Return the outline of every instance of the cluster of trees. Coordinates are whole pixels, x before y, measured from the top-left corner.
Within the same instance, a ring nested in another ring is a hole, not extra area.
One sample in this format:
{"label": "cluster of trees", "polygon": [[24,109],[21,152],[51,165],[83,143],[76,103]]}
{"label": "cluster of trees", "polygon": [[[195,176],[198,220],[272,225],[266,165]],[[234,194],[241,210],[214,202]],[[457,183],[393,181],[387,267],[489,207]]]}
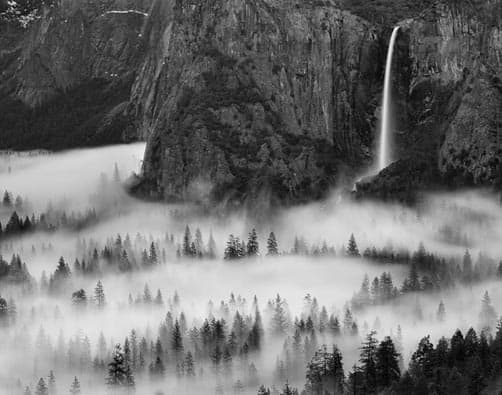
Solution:
{"label": "cluster of trees", "polygon": [[14,198],[13,194],[5,189],[1,206],[5,211],[10,211],[15,210],[19,212],[28,212],[31,207],[30,203],[25,199],[18,195]]}
{"label": "cluster of trees", "polygon": [[154,240],[150,236],[150,242],[138,233],[133,241],[128,233],[123,237],[119,234],[114,238],[108,238],[103,248],[94,240],[77,239],[77,253],[83,257],[76,259],[73,265],[74,272],[80,275],[87,275],[94,276],[102,274],[103,272],[111,270],[123,272],[130,272],[135,270],[152,268],[167,261],[167,250],[174,247],[174,240],[173,236],[166,235],[165,240]]}
{"label": "cluster of trees", "polygon": [[194,258],[205,258],[212,259],[216,258],[217,251],[216,250],[216,245],[213,236],[211,231],[208,240],[207,247],[204,243],[202,233],[198,227],[195,232],[195,237],[193,237],[189,226],[186,225],[182,240],[182,245],[178,246],[177,253],[177,257]]}
{"label": "cluster of trees", "polygon": [[16,320],[17,313],[17,309],[15,301],[10,297],[8,301],[4,298],[0,296],[0,327],[4,327],[15,324]]}
{"label": "cluster of trees", "polygon": [[[360,362],[345,376],[341,354],[337,347],[330,349],[319,345],[337,338],[358,340],[359,328],[351,310],[347,307],[341,320],[318,303],[315,297],[306,294],[300,316],[292,318],[286,300],[279,295],[268,301],[265,313],[267,324],[263,324],[256,297],[249,306],[245,298],[231,294],[229,299],[216,306],[210,301],[208,305],[208,317],[199,325],[189,327],[176,292],[167,302],[168,312],[161,322],[156,336],[149,330],[140,335],[134,328],[121,344],[108,345],[103,335],[99,337],[93,357],[90,340],[80,332],[66,343],[61,333],[54,347],[47,333],[41,329],[34,343],[36,348],[35,366],[69,367],[84,372],[105,376],[107,385],[132,390],[137,380],[146,377],[155,380],[175,371],[177,377],[190,380],[208,373],[227,382],[238,375],[235,384],[237,394],[245,387],[258,387],[259,383],[257,369],[252,360],[255,353],[261,350],[266,335],[284,343],[281,356],[277,360],[274,378],[276,384],[287,382],[287,378],[298,377],[307,368],[304,393],[308,395],[381,393],[387,391],[402,393],[400,388],[414,388],[410,393],[423,393],[415,388],[432,388],[429,382],[423,385],[423,380],[439,380],[437,374],[426,376],[416,375],[412,367],[402,376],[402,350],[400,329],[396,338],[387,337],[378,343],[373,332],[369,333],[361,348]],[[496,321],[496,314],[487,292],[483,298],[480,320],[484,327],[492,327]],[[502,355],[494,352],[488,357],[484,356],[491,369],[479,380],[487,385],[502,368]],[[502,344],[502,320],[493,339],[488,329],[484,329],[478,343],[481,351],[486,341],[489,350],[497,350],[496,339]],[[160,290],[154,299],[146,285],[143,295],[130,303],[164,304]],[[103,309],[107,307],[103,284],[99,281],[95,287],[93,299],[96,307]],[[73,293],[73,303],[78,306],[88,303],[84,290]],[[61,259],[54,277],[65,275],[69,269]],[[445,304],[440,303],[437,314],[438,319],[445,320]],[[464,358],[464,372],[471,371],[473,365]],[[280,393],[273,388],[271,392],[262,386],[260,394]],[[294,388],[286,386],[281,393],[297,393]],[[471,384],[466,373],[463,383],[468,389]],[[451,371],[452,365],[446,365],[441,374]],[[367,333],[367,325],[362,330]],[[419,355],[420,346],[415,355]],[[0,298],[0,315],[2,303]]]}
{"label": "cluster of trees", "polygon": [[53,232],[59,229],[70,230],[80,230],[86,227],[97,223],[99,219],[95,209],[90,209],[81,214],[72,212],[69,216],[63,211],[56,211],[52,210],[37,217],[33,214],[31,216],[25,215],[26,216],[19,215],[17,211],[12,212],[8,221],[3,227],[0,222],[0,240],[18,236],[38,231],[45,232]]}
{"label": "cluster of trees", "polygon": [[[231,260],[240,259],[246,257],[256,257],[260,255],[260,248],[256,229],[252,229],[248,236],[248,239],[247,243],[239,238],[231,234],[228,239],[224,254],[224,260]],[[274,232],[271,232],[267,240],[267,256],[275,256],[279,255],[279,249],[277,240]]]}
{"label": "cluster of trees", "polygon": [[[34,395],[52,395],[57,393],[56,378],[54,373],[51,369],[48,376],[44,381],[44,377],[40,377],[35,388],[35,392]],[[73,380],[69,389],[69,395],[78,395],[82,394],[80,382],[76,375]],[[23,393],[25,395],[33,395],[33,393],[30,386],[26,386]]]}
{"label": "cluster of trees", "polygon": [[33,279],[29,272],[25,263],[21,259],[19,255],[13,255],[11,259],[10,263],[4,260],[0,254],[0,283],[11,284],[19,284],[27,286],[32,286]]}
{"label": "cluster of trees", "polygon": [[[361,346],[359,362],[346,376],[344,371],[342,353],[335,345],[330,351],[324,346],[317,350],[307,366],[305,386],[302,395],[331,395],[348,394],[359,395],[387,393],[392,394],[471,394],[494,393],[496,384],[502,371],[502,319],[497,326],[495,335],[491,336],[486,329],[479,334],[471,327],[465,335],[458,329],[450,339],[442,337],[435,346],[430,340],[430,336],[423,337],[412,356],[409,368],[402,374],[402,359],[399,346],[388,336],[379,342],[376,337],[376,332],[370,332]],[[257,395],[285,394],[299,394],[298,390],[287,385],[280,392],[274,388],[270,390],[261,385]]]}
{"label": "cluster of trees", "polygon": [[441,338],[435,347],[431,342],[429,336],[423,338],[420,342],[417,349],[411,359],[410,367],[399,382],[395,384],[396,392],[401,393],[415,393],[419,394],[436,393],[481,394],[484,390],[488,393],[494,393],[495,389],[490,387],[500,378],[502,370],[502,321],[500,321],[496,329],[496,333],[492,337],[485,329],[478,334],[473,328],[469,329],[465,335],[458,329],[450,339]]}
{"label": "cluster of trees", "polygon": [[409,256],[406,260],[398,263],[406,262],[410,268],[407,276],[399,289],[393,284],[391,274],[385,272],[379,277],[375,277],[371,283],[367,275],[363,279],[360,290],[354,295],[351,302],[354,309],[360,309],[372,305],[382,304],[392,300],[404,294],[412,292],[425,292],[445,290],[453,287],[457,284],[470,284],[488,279],[502,278],[502,262],[497,264],[494,260],[480,254],[475,265],[467,249],[461,261],[453,258],[448,260],[432,253],[427,252],[421,242],[417,251],[412,254],[402,253],[401,257]]}

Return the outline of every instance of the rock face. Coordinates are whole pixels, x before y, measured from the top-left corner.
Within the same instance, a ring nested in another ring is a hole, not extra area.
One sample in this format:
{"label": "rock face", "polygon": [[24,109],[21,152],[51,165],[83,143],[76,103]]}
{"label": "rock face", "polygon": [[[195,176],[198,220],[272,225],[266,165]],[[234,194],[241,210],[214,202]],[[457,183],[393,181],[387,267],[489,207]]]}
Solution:
{"label": "rock face", "polygon": [[[8,48],[0,53],[0,63],[3,67],[0,79],[0,92],[3,108],[7,109],[0,117],[2,132],[1,148],[13,147],[30,148],[30,138],[35,147],[52,148],[63,148],[75,146],[102,142],[95,136],[101,133],[106,142],[113,130],[113,123],[123,123],[124,111],[129,98],[129,93],[141,56],[141,32],[147,16],[149,1],[145,0],[84,1],[76,0],[65,0],[56,5],[39,9],[34,20],[25,30],[11,24],[2,26],[2,34],[11,38]],[[37,131],[33,135],[28,131],[32,128]],[[70,120],[64,113],[72,115]],[[65,130],[59,130],[57,124]],[[38,138],[45,134],[45,139]]]}
{"label": "rock face", "polygon": [[376,102],[375,97],[380,87],[381,66],[374,60],[382,56],[376,32],[368,23],[325,2],[295,2],[291,0],[203,0],[190,2],[170,0],[157,0],[154,5],[145,32],[148,50],[133,89],[130,113],[134,114],[141,134],[149,137],[144,163],[142,188],[154,196],[169,199],[210,199],[239,201],[269,196],[284,202],[305,200],[322,196],[333,182],[341,166],[356,167],[371,160]]}
{"label": "rock face", "polygon": [[[396,110],[398,117],[398,133],[396,137],[396,159],[403,159],[402,166],[395,165],[360,187],[360,192],[364,195],[397,197],[402,200],[409,200],[413,190],[423,187],[452,187],[476,185],[499,185],[502,173],[502,2],[489,0],[478,4],[461,0],[447,4],[439,4],[418,18],[403,21],[398,39],[395,64]],[[415,179],[420,173],[420,180],[409,184],[402,180]],[[388,191],[400,191],[394,195]]]}
{"label": "rock face", "polygon": [[438,169],[443,179],[454,183],[479,184],[492,183],[500,172],[502,155],[502,2],[489,0],[476,7],[461,1],[449,6],[440,6],[420,19],[402,22],[403,38],[407,43],[407,55],[409,59],[409,79],[407,100],[409,119],[409,136],[415,139],[418,133],[426,133],[430,144],[422,144],[427,150],[433,144]]}

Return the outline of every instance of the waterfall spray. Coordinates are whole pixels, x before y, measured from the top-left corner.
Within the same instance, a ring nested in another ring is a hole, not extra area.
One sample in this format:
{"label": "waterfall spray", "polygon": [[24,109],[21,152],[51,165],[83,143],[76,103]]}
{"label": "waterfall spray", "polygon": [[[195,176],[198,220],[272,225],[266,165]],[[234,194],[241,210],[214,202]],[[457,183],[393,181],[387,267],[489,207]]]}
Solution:
{"label": "waterfall spray", "polygon": [[391,99],[392,77],[392,64],[394,47],[399,27],[394,27],[389,44],[386,62],[385,76],[383,96],[383,101],[380,142],[378,171],[381,171],[390,164],[390,152],[389,144],[391,129],[390,121],[391,117]]}

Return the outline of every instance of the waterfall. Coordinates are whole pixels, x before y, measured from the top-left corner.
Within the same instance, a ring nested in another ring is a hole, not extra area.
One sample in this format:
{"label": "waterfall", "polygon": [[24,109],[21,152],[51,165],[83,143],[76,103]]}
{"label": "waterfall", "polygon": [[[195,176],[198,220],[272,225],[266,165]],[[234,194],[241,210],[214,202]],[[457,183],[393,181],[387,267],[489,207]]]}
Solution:
{"label": "waterfall", "polygon": [[385,76],[383,96],[383,102],[381,126],[381,130],[378,171],[380,171],[389,165],[390,161],[389,143],[391,131],[391,99],[392,77],[392,64],[394,47],[399,27],[394,27],[389,44],[386,62]]}

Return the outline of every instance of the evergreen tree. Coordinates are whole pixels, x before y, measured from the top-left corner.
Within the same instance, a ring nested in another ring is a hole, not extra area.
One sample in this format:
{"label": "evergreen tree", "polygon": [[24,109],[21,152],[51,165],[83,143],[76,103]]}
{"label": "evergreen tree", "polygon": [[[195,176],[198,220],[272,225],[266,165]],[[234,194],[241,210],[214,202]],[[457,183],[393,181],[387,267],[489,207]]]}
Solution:
{"label": "evergreen tree", "polygon": [[442,300],[441,300],[439,304],[436,316],[438,321],[440,322],[444,322],[446,317],[446,312],[444,304]]}
{"label": "evergreen tree", "polygon": [[377,379],[376,363],[377,353],[377,341],[375,337],[376,332],[373,331],[368,334],[364,343],[361,349],[360,359],[361,369],[363,373],[364,377],[364,385],[367,392],[375,391],[373,390],[376,389]]}
{"label": "evergreen tree", "polygon": [[186,225],[186,226],[183,238],[182,250],[182,254],[187,257],[191,257],[193,255],[192,246],[192,239],[190,229],[188,225]]}
{"label": "evergreen tree", "polygon": [[255,229],[252,229],[251,233],[249,234],[247,246],[247,255],[251,257],[254,257],[259,255],[259,245],[257,233]]}
{"label": "evergreen tree", "polygon": [[183,340],[179,322],[176,319],[174,326],[172,335],[171,346],[172,350],[175,352],[178,357],[183,350]]}
{"label": "evergreen tree", "polygon": [[202,234],[199,228],[196,229],[194,245],[195,249],[195,253],[198,257],[202,257],[204,253],[204,245],[203,241]]}
{"label": "evergreen tree", "polygon": [[210,233],[208,244],[208,254],[207,254],[209,259],[215,259],[217,254],[216,243],[214,239],[212,231]]}
{"label": "evergreen tree", "polygon": [[288,383],[286,383],[280,395],[298,395],[298,390],[294,388],[290,387]]}
{"label": "evergreen tree", "polygon": [[347,254],[352,257],[359,257],[360,255],[359,251],[355,238],[354,234],[351,234],[348,245],[347,250]]}
{"label": "evergreen tree", "polygon": [[228,240],[224,255],[224,259],[227,260],[233,260],[238,258],[241,257],[241,247],[239,238],[234,237],[231,233]]}
{"label": "evergreen tree", "polygon": [[107,386],[114,387],[134,388],[135,384],[133,376],[129,366],[126,361],[125,357],[120,344],[117,344],[113,352],[111,361],[108,365],[108,375],[106,379]]}
{"label": "evergreen tree", "polygon": [[189,351],[188,351],[185,357],[184,364],[184,368],[186,376],[190,377],[194,377],[195,375],[195,371],[194,360],[191,352]]}
{"label": "evergreen tree", "polygon": [[35,393],[35,395],[49,395],[49,390],[43,378],[40,378],[37,385]]}
{"label": "evergreen tree", "polygon": [[286,334],[289,327],[289,322],[288,313],[286,308],[285,301],[281,298],[279,294],[278,294],[275,299],[272,305],[273,307],[271,326],[272,332],[275,335],[282,335]]}
{"label": "evergreen tree", "polygon": [[86,290],[81,289],[72,293],[72,304],[77,307],[86,307],[87,303],[87,297],[85,291]]}
{"label": "evergreen tree", "polygon": [[50,394],[55,394],[56,392],[56,379],[53,370],[50,370],[48,378],[48,390]]}
{"label": "evergreen tree", "polygon": [[10,193],[7,191],[5,191],[4,194],[3,198],[2,203],[5,208],[10,209],[13,207],[12,200]]}
{"label": "evergreen tree", "polygon": [[158,264],[158,258],[156,250],[155,244],[153,241],[150,246],[150,251],[149,260],[150,264],[154,265]]}
{"label": "evergreen tree", "polygon": [[466,250],[463,259],[463,268],[462,272],[464,281],[469,282],[472,280],[473,272],[472,260],[470,254],[468,250]]}
{"label": "evergreen tree", "polygon": [[157,292],[154,302],[155,304],[159,305],[163,305],[164,303],[162,295],[160,289],[158,289]]}
{"label": "evergreen tree", "polygon": [[482,306],[481,311],[479,317],[482,328],[491,328],[495,324],[497,317],[495,310],[491,302],[491,299],[487,291],[486,291],[483,297],[482,302]]}
{"label": "evergreen tree", "polygon": [[146,285],[145,283],[143,297],[143,302],[146,304],[151,304],[152,302],[152,298],[150,290],[147,283]]}
{"label": "evergreen tree", "polygon": [[332,352],[328,352],[326,346],[323,346],[323,348],[316,352],[314,356],[307,366],[306,383],[306,392],[313,395],[334,394],[332,395],[343,394],[344,376],[342,357],[341,353],[335,345]]}
{"label": "evergreen tree", "polygon": [[77,377],[75,376],[69,391],[71,395],[79,395],[81,394],[81,390],[80,383]]}
{"label": "evergreen tree", "polygon": [[121,179],[120,174],[117,163],[114,164],[113,181],[116,183],[120,183]]}
{"label": "evergreen tree", "polygon": [[386,337],[379,345],[376,352],[376,362],[375,366],[377,381],[377,388],[384,389],[399,381],[400,377],[399,356],[393,342],[390,337]]}
{"label": "evergreen tree", "polygon": [[99,280],[95,288],[94,293],[94,299],[96,304],[99,309],[104,308],[106,304],[105,294],[104,293],[104,289],[101,281]]}
{"label": "evergreen tree", "polygon": [[277,256],[279,253],[278,248],[278,244],[274,232],[271,232],[267,241],[267,255],[270,256]]}
{"label": "evergreen tree", "polygon": [[271,395],[271,393],[270,389],[265,388],[262,384],[258,390],[258,391],[257,395]]}

